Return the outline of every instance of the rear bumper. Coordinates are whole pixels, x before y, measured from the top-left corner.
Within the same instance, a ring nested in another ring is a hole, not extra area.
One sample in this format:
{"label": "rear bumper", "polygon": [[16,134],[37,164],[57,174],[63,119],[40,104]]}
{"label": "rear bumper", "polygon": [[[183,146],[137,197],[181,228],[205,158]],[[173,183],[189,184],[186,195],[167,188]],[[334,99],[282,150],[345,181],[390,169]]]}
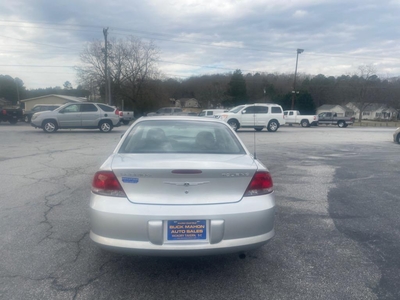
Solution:
{"label": "rear bumper", "polygon": [[[92,194],[90,204],[91,227],[90,238],[101,247],[112,251],[132,254],[166,256],[194,256],[220,254],[245,251],[257,248],[268,242],[275,234],[274,227],[275,207],[274,194],[245,198],[238,203],[203,205],[153,205],[133,204],[125,198],[113,198]],[[167,237],[167,220],[207,220],[207,240],[169,241]]]}

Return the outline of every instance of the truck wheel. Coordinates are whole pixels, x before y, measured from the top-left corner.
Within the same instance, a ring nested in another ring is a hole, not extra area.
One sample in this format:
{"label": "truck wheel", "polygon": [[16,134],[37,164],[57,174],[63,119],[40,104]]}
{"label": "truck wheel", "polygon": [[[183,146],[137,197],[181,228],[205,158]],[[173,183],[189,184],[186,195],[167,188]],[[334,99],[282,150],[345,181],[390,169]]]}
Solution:
{"label": "truck wheel", "polygon": [[14,125],[19,121],[16,119],[11,119],[10,118],[9,123]]}
{"label": "truck wheel", "polygon": [[255,127],[254,129],[259,132],[263,130],[263,127]]}
{"label": "truck wheel", "polygon": [[238,121],[234,120],[229,120],[227,123],[231,126],[234,131],[237,131],[239,129],[239,125]]}
{"label": "truck wheel", "polygon": [[27,115],[25,115],[24,118],[24,122],[29,123],[30,123],[30,117]]}
{"label": "truck wheel", "polygon": [[276,132],[278,130],[279,126],[279,122],[275,120],[271,120],[268,124],[267,129],[269,132]]}
{"label": "truck wheel", "polygon": [[49,133],[53,133],[57,131],[58,129],[57,123],[53,120],[45,120],[43,123],[42,127],[44,132]]}
{"label": "truck wheel", "polygon": [[310,125],[308,120],[302,120],[301,122],[301,126],[304,127],[309,127]]}
{"label": "truck wheel", "polygon": [[344,128],[346,124],[345,123],[344,121],[338,121],[337,125],[338,125],[339,128]]}
{"label": "truck wheel", "polygon": [[99,127],[100,131],[106,133],[111,131],[113,126],[112,125],[110,122],[111,121],[102,121],[99,125]]}

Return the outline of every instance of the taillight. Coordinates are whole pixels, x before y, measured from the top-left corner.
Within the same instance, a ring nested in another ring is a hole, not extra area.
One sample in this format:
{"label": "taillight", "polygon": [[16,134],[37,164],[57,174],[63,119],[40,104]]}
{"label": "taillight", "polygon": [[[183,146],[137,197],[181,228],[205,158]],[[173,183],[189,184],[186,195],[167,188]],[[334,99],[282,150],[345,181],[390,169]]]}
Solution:
{"label": "taillight", "polygon": [[116,108],[115,113],[116,115],[120,115],[120,111],[117,109]]}
{"label": "taillight", "polygon": [[119,116],[123,117],[121,116],[123,116],[123,112],[121,110],[119,113]]}
{"label": "taillight", "polygon": [[254,196],[266,194],[271,193],[273,190],[273,182],[270,173],[266,172],[256,172],[253,177],[249,185],[246,190],[244,196]]}
{"label": "taillight", "polygon": [[126,195],[121,186],[117,178],[113,172],[111,171],[98,171],[95,175],[92,182],[92,191],[93,193],[102,195],[118,197],[126,197]]}

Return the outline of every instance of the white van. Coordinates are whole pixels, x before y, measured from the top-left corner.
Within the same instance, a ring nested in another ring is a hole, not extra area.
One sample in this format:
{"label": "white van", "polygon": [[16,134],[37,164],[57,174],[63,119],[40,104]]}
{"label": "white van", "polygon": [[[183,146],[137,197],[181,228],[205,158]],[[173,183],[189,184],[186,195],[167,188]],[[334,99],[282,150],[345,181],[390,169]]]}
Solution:
{"label": "white van", "polygon": [[221,109],[206,109],[208,110],[204,110],[198,114],[200,115],[198,116],[209,117],[213,117],[217,114],[220,114],[228,111],[229,110]]}

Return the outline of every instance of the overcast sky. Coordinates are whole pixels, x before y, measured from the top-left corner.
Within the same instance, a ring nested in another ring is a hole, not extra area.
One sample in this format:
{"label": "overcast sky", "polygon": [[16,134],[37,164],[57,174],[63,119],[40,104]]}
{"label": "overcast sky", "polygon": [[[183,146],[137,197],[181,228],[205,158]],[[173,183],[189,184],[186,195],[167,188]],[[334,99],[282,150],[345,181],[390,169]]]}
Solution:
{"label": "overcast sky", "polygon": [[159,66],[166,76],[180,78],[196,75],[232,72],[239,68],[243,72],[294,73],[297,49],[305,49],[299,56],[298,72],[312,75],[323,74],[327,76],[336,76],[355,73],[359,65],[373,65],[379,76],[396,77],[400,75],[400,0],[385,1],[369,0],[171,0],[79,0],[6,0],[0,2],[0,73],[21,78],[27,88],[40,88],[60,86],[68,79],[76,88],[77,80],[73,67],[79,64],[79,54],[86,43],[95,40],[103,40],[103,28],[109,27],[109,37],[121,38],[131,35],[147,41],[152,39],[161,52]]}

